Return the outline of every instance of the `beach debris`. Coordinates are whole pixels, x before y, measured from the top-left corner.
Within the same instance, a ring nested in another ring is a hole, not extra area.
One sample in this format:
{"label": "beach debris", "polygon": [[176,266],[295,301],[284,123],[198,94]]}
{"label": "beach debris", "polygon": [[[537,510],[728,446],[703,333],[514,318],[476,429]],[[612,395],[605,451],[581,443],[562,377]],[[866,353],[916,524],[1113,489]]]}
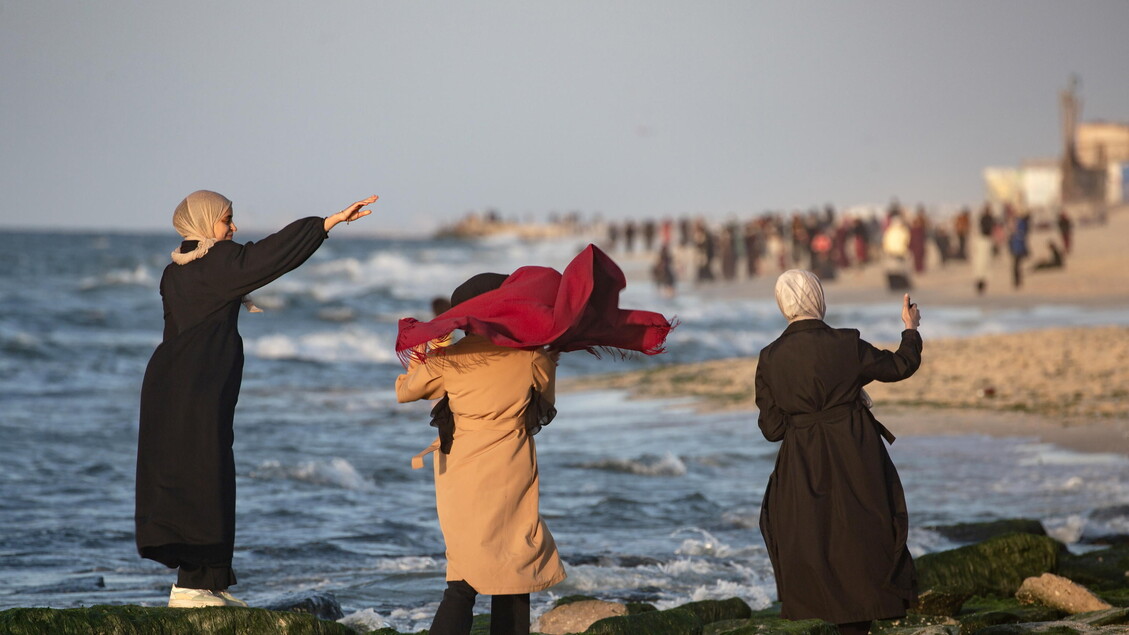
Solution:
{"label": "beach debris", "polygon": [[1046,573],[1041,576],[1026,578],[1016,593],[1016,598],[1023,604],[1040,604],[1072,614],[1109,609],[1111,605],[1099,598],[1083,586],[1063,577],[1050,573]]}

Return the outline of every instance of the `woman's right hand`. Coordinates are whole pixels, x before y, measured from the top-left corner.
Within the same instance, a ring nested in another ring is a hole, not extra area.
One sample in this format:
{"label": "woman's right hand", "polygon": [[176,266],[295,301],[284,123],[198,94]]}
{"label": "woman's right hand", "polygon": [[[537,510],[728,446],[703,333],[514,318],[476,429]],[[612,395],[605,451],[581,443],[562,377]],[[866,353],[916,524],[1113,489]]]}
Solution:
{"label": "woman's right hand", "polygon": [[916,304],[911,303],[909,294],[904,295],[902,314],[902,319],[907,330],[916,330],[920,323],[920,312]]}
{"label": "woman's right hand", "polygon": [[324,223],[324,229],[327,232],[341,222],[350,222],[371,214],[371,210],[360,209],[375,202],[379,197],[375,195],[354,203],[342,211],[325,218]]}

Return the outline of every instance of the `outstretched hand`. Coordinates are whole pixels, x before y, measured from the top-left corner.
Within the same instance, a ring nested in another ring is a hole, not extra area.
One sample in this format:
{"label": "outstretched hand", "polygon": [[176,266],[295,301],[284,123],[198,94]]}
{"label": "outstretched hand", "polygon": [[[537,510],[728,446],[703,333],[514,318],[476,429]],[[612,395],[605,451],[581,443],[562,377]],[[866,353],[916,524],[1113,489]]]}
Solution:
{"label": "outstretched hand", "polygon": [[341,222],[351,222],[359,219],[372,213],[371,209],[361,209],[373,203],[379,198],[376,194],[363,200],[356,202],[339,212],[325,218],[324,230],[328,231]]}
{"label": "outstretched hand", "polygon": [[903,300],[902,319],[907,330],[916,330],[920,323],[920,312],[916,304],[911,303],[909,294],[905,294]]}

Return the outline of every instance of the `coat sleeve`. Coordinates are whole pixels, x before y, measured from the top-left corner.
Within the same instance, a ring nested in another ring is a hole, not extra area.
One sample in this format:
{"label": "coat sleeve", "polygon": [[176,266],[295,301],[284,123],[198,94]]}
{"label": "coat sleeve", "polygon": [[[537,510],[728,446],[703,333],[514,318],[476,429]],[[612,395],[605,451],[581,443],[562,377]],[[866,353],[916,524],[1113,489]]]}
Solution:
{"label": "coat sleeve", "polygon": [[278,232],[255,242],[249,242],[242,245],[228,241],[218,242],[209,252],[216,252],[223,257],[217,264],[222,267],[222,275],[214,276],[210,282],[221,287],[224,295],[237,298],[264,286],[304,263],[321,245],[327,237],[324,227],[324,218],[310,217],[291,223]]}
{"label": "coat sleeve", "polygon": [[395,386],[398,403],[404,403],[421,399],[436,399],[442,397],[446,392],[442,374],[437,372],[433,364],[417,362],[410,366],[408,372],[397,377]]}
{"label": "coat sleeve", "polygon": [[879,349],[859,338],[859,356],[861,364],[861,375],[865,384],[871,381],[894,382],[905,379],[913,375],[919,367],[921,362],[922,340],[918,330],[907,329],[902,332],[901,345],[893,352]]}
{"label": "coat sleeve", "polygon": [[542,350],[534,351],[533,368],[533,386],[541,395],[541,399],[545,400],[550,404],[555,405],[555,381],[556,363]]}
{"label": "coat sleeve", "polygon": [[759,410],[758,424],[765,438],[769,441],[775,442],[783,440],[786,429],[785,414],[777,407],[774,397],[766,379],[766,375],[762,370],[764,366],[765,356],[762,351],[761,359],[758,363],[755,375],[755,401]]}

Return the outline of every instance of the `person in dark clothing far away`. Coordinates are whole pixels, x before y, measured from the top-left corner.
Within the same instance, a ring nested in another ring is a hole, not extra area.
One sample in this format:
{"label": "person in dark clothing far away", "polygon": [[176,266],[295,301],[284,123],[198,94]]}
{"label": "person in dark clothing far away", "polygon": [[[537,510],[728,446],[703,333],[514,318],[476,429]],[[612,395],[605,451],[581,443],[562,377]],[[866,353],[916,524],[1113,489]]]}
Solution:
{"label": "person in dark clothing far away", "polygon": [[368,216],[372,211],[362,208],[376,201],[376,195],[357,202],[332,216],[304,218],[257,242],[233,243],[236,228],[230,199],[214,192],[201,190],[187,196],[173,212],[173,226],[184,239],[161,276],[160,289],[164,311],[164,337],[150,359],[142,382],[137,459],[135,525],[138,554],[179,570],[170,594],[169,607],[248,606],[227,591],[237,581],[232,568],[235,528],[235,469],[233,453],[233,416],[240,389],[244,357],[237,321],[241,304],[255,312],[246,295],[301,265],[318,249],[335,225]]}
{"label": "person in dark clothing far away", "polygon": [[758,423],[767,441],[782,442],[762,503],[760,525],[774,571],[783,619],[797,620],[819,618],[839,625],[839,633],[867,634],[873,620],[900,618],[917,600],[917,580],[913,561],[907,547],[908,513],[900,480],[882,439],[892,443],[895,437],[873,416],[864,386],[872,381],[894,382],[908,378],[919,368],[922,341],[917,329],[921,315],[907,294],[903,298],[901,344],[895,352],[880,350],[863,340],[856,329],[833,329],[824,322],[825,302],[820,280],[810,271],[791,270],[780,275],[775,288],[777,303],[790,323],[781,336],[761,351],[755,378],[756,402],[760,411]]}

